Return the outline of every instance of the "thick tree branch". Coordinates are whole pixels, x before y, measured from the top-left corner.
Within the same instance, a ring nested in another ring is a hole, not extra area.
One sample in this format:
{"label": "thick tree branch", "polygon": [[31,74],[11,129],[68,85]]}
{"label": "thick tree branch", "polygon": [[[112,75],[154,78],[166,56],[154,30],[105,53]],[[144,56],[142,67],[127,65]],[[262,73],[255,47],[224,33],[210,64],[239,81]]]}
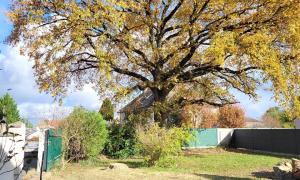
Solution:
{"label": "thick tree branch", "polygon": [[144,82],[148,82],[149,80],[145,77],[135,72],[130,71],[130,70],[118,68],[117,66],[111,66],[112,70],[118,73],[130,76],[138,79]]}
{"label": "thick tree branch", "polygon": [[211,105],[217,107],[221,107],[226,105],[230,105],[240,103],[237,101],[232,101],[225,99],[221,97],[219,97],[217,98],[221,101],[219,102],[211,101],[204,99],[197,99],[189,100],[185,98],[183,98],[179,99],[178,103],[183,107],[184,106],[194,104],[204,105],[206,104]]}

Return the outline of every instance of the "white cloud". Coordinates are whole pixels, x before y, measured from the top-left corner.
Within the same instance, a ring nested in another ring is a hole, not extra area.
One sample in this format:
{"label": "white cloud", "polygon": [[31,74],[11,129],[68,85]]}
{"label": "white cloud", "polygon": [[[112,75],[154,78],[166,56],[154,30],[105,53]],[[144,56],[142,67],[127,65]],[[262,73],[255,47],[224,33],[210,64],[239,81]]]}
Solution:
{"label": "white cloud", "polygon": [[2,54],[0,54],[0,68],[2,69],[0,72],[0,96],[7,92],[7,89],[11,88],[12,90],[8,92],[14,97],[14,98],[18,104],[20,112],[22,116],[31,120],[35,125],[38,120],[51,117],[51,111],[56,108],[56,109],[60,109],[64,108],[70,110],[72,106],[77,106],[81,105],[89,109],[93,109],[97,110],[100,105],[100,101],[98,96],[90,84],[83,87],[82,90],[78,90],[70,89],[69,94],[64,100],[63,107],[59,107],[53,102],[53,98],[49,95],[44,93],[40,93],[36,84],[35,81],[32,68],[33,63],[30,61],[28,61],[28,57],[20,55],[18,48],[5,47],[7,48],[2,49]]}
{"label": "white cloud", "polygon": [[29,119],[35,124],[37,124],[39,120],[50,120],[54,119],[55,120],[64,118],[70,114],[72,112],[73,108],[74,107],[68,106],[59,106],[59,105],[55,103],[51,104],[43,103],[33,103],[27,102],[29,103],[23,103],[19,104],[18,108],[22,116]]}
{"label": "white cloud", "polygon": [[72,104],[73,106],[77,106],[81,105],[90,109],[99,109],[100,105],[100,102],[99,97],[95,90],[94,89],[92,84],[87,84],[80,90],[70,90],[68,94],[70,95],[64,100],[66,104]]}
{"label": "white cloud", "polygon": [[[5,93],[7,89],[11,88],[12,89],[11,93],[17,100],[22,101],[26,99],[33,98],[38,98],[33,100],[36,101],[39,99],[42,94],[39,93],[34,80],[32,67],[32,63],[27,60],[28,58],[20,55],[18,48],[8,48],[3,51],[3,53],[0,58],[0,67],[3,71],[0,71],[0,92],[1,94]],[[38,94],[40,96],[35,96]]]}

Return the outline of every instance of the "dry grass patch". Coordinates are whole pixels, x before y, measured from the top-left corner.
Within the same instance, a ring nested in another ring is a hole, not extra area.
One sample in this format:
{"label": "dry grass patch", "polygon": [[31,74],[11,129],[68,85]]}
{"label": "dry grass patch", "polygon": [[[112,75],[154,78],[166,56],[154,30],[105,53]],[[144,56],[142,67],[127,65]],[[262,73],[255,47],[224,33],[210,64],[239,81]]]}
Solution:
{"label": "dry grass patch", "polygon": [[[116,170],[112,170],[108,168],[102,167],[89,167],[77,165],[74,164],[70,166],[58,171],[44,173],[43,178],[45,180],[92,180],[96,179],[107,180],[113,180],[117,179],[126,180],[139,180],[143,179],[147,180],[158,179],[175,179],[190,180],[199,179],[199,176],[195,174],[176,173],[172,172],[165,172],[151,171],[144,169],[137,169],[133,168]],[[31,175],[25,178],[24,180],[39,179],[37,173],[35,176]]]}

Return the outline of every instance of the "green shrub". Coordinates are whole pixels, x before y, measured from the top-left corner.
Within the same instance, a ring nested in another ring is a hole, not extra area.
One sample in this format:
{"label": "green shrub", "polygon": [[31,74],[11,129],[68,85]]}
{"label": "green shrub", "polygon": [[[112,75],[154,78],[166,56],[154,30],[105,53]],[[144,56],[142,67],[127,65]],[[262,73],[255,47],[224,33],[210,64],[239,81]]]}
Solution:
{"label": "green shrub", "polygon": [[139,150],[137,146],[137,139],[135,129],[131,122],[127,122],[127,123],[123,125],[115,123],[112,123],[109,128],[109,133],[108,140],[105,146],[104,153],[105,154],[111,157],[116,158],[125,158],[139,154]]}
{"label": "green shrub", "polygon": [[2,117],[5,115],[6,121],[8,124],[13,123],[19,121],[20,121],[21,117],[20,119],[19,111],[17,107],[17,103],[16,102],[10,94],[6,93],[3,97],[0,98],[0,113]]}
{"label": "green shrub", "polygon": [[64,155],[67,160],[73,161],[77,161],[83,159],[91,158],[95,157],[101,153],[104,147],[105,143],[107,139],[108,131],[107,131],[105,122],[102,117],[99,113],[87,110],[81,107],[79,107],[74,109],[72,113],[66,118],[63,124],[63,135],[64,151]]}
{"label": "green shrub", "polygon": [[148,111],[141,111],[141,112],[134,114],[130,114],[127,118],[126,123],[129,123],[130,126],[138,127],[141,126],[143,127],[147,125],[152,118],[152,113]]}
{"label": "green shrub", "polygon": [[140,147],[139,149],[136,133],[136,127],[139,126],[143,126],[147,123],[147,119],[149,119],[151,114],[151,113],[144,111],[136,114],[132,114],[127,117],[124,124],[119,124],[115,122],[112,123],[109,127],[109,137],[104,150],[104,154],[114,158],[125,158],[134,156],[140,154]]}
{"label": "green shrub", "polygon": [[168,129],[163,127],[159,127],[159,124],[155,124],[149,128],[145,130],[141,129],[138,129],[137,134],[139,143],[142,149],[145,158],[145,162],[150,166],[157,165],[155,166],[166,167],[171,166],[176,164],[175,160],[182,151],[182,147],[185,142],[189,140],[192,136],[189,131],[182,128],[173,127]]}

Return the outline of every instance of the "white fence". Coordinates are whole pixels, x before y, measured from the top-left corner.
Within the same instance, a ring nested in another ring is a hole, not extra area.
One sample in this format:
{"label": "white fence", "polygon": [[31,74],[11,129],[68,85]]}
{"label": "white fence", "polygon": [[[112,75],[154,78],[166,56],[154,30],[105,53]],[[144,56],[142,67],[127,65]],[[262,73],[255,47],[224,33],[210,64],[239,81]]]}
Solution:
{"label": "white fence", "polygon": [[25,137],[25,133],[26,129],[25,124],[18,122],[19,123],[11,124],[8,130],[7,132],[6,129],[6,125],[2,124],[0,128],[1,133],[0,136],[0,180],[20,180],[22,179],[21,175],[23,166],[24,155]]}

